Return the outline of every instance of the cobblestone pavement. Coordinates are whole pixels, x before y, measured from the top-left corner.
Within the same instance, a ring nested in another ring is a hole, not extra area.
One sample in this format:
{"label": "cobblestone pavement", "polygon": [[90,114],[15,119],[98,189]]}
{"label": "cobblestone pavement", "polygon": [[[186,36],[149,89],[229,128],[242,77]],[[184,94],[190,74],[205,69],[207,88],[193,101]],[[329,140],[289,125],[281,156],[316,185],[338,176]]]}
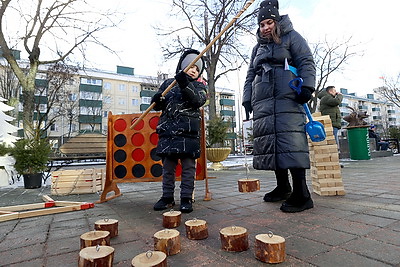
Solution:
{"label": "cobblestone pavement", "polygon": [[[400,266],[400,156],[391,156],[362,161],[343,161],[342,175],[346,196],[319,196],[313,193],[314,208],[300,213],[290,214],[282,213],[279,209],[281,203],[266,203],[261,199],[265,193],[274,188],[275,182],[273,172],[250,170],[247,176],[244,166],[235,166],[232,162],[244,162],[239,158],[231,158],[224,162],[229,168],[219,171],[208,171],[209,183],[212,201],[205,201],[205,181],[196,181],[194,212],[182,215],[182,223],[177,229],[181,235],[181,252],[167,258],[168,266],[262,266],[266,265],[254,258],[254,239],[257,234],[272,232],[286,239],[286,261],[279,266]],[[99,204],[90,209],[0,222],[0,266],[77,266],[80,240],[80,235],[93,229],[95,221],[105,218],[119,219],[119,235],[111,240],[111,246],[115,248],[114,266],[130,266],[131,259],[139,254],[153,249],[153,234],[162,229],[162,211],[153,211],[152,207],[161,195],[161,183],[126,183],[118,185],[124,195],[107,202]],[[38,189],[25,189],[20,186],[0,187],[0,206],[42,203],[42,194],[50,194],[49,185]],[[221,249],[219,230],[228,226],[242,226],[248,230],[250,247],[246,252],[226,252]],[[187,239],[183,222],[195,218],[206,220],[208,225],[209,238],[197,241]],[[260,179],[261,190],[253,193],[239,193],[237,180],[246,177]],[[55,200],[96,202],[99,198],[99,194],[80,194],[82,195],[50,196]],[[179,183],[177,182],[176,199],[179,204]]]}

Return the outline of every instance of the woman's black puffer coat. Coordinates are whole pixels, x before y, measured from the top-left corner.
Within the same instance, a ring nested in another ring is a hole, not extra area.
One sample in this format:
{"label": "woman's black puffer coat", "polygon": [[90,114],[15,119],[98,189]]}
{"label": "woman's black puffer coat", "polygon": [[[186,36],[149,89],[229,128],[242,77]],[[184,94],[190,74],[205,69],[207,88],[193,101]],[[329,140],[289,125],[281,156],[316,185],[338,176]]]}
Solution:
{"label": "woman's black puffer coat", "polygon": [[292,24],[288,16],[284,15],[279,22],[281,29],[281,44],[276,44],[260,37],[258,32],[258,43],[253,50],[244,88],[243,102],[251,101],[253,112],[253,134],[254,138],[253,163],[253,168],[268,170],[299,168],[310,168],[308,149],[308,144],[305,129],[306,117],[303,107],[295,101],[296,92],[289,87],[288,83],[297,76],[284,68],[286,58],[289,64],[297,68],[298,74],[304,81],[303,86],[315,89],[315,65],[312,54],[304,38],[293,29]]}
{"label": "woman's black puffer coat", "polygon": [[[207,88],[203,83],[192,80],[188,86],[182,90],[177,83],[165,96],[165,100],[160,103],[156,103],[154,110],[161,110],[162,112],[156,131],[159,135],[159,139],[157,147],[157,154],[161,156],[184,156],[194,158],[200,158],[200,122],[201,118],[200,109],[206,102],[207,98]],[[175,79],[167,79],[160,87],[158,92],[163,92]],[[185,53],[181,58],[176,71],[179,72],[182,68],[180,67],[182,60],[186,55]],[[199,78],[203,70],[202,68],[199,73]],[[193,51],[189,49],[188,53]]]}

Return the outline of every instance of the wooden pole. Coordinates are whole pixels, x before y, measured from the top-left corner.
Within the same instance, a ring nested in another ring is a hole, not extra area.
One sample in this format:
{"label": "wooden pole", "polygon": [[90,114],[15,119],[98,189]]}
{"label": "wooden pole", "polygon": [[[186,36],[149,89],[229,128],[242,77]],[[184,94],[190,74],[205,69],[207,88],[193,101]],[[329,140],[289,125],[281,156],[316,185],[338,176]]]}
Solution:
{"label": "wooden pole", "polygon": [[100,266],[109,267],[113,266],[114,252],[114,248],[113,248],[109,246],[90,246],[92,247],[87,247],[82,249],[79,253],[79,256],[78,267],[91,267]]}
{"label": "wooden pole", "polygon": [[256,235],[255,240],[255,257],[259,260],[263,262],[270,263],[279,263],[284,262],[286,257],[285,246],[285,239],[280,236],[274,235],[271,233],[266,234],[262,234]]}
{"label": "wooden pole", "polygon": [[245,251],[249,248],[248,235],[247,229],[242,227],[236,226],[232,226],[230,227],[226,227],[220,230],[221,248],[226,251],[231,251],[238,252]]}
{"label": "wooden pole", "polygon": [[[254,1],[255,0],[249,0],[245,5],[238,13],[225,27],[206,47],[184,70],[184,72],[186,72],[203,56],[220,37],[226,32],[247,9]],[[137,119],[135,121],[130,127],[130,129],[133,129],[155,106],[155,103],[152,103],[142,115]],[[165,96],[176,84],[176,80],[175,80],[163,91],[162,96]]]}
{"label": "wooden pole", "polygon": [[114,219],[110,219],[104,218],[106,219],[102,219],[95,222],[95,230],[106,231],[110,232],[110,238],[112,238],[118,235],[118,220]]}
{"label": "wooden pole", "polygon": [[168,228],[175,228],[181,225],[181,211],[176,211],[172,210],[164,213],[163,214],[163,227]]}
{"label": "wooden pole", "polygon": [[82,249],[87,247],[100,245],[105,246],[109,246],[110,244],[110,232],[106,231],[92,231],[85,233],[80,236],[80,248]]}
{"label": "wooden pole", "polygon": [[160,251],[148,251],[146,252],[138,255],[132,259],[131,264],[134,267],[167,267],[167,256],[164,252]]}

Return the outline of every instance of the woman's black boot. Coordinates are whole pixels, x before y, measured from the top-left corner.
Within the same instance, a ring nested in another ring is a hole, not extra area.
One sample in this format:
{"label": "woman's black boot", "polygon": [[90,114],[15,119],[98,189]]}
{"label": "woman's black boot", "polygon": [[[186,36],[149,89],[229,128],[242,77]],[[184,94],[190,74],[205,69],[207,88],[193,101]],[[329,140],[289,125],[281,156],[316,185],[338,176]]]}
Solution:
{"label": "woman's black boot", "polygon": [[277,187],[273,190],[272,191],[265,194],[264,198],[263,198],[265,202],[275,202],[283,200],[286,200],[291,195],[292,189],[289,182],[288,174],[288,170],[275,170],[275,172],[277,183]]}
{"label": "woman's black boot", "polygon": [[311,198],[311,195],[307,187],[305,174],[306,170],[304,169],[290,169],[293,180],[293,192],[287,200],[283,202],[280,208],[281,211],[290,213],[299,212],[303,211],[307,209],[313,208],[313,202]]}

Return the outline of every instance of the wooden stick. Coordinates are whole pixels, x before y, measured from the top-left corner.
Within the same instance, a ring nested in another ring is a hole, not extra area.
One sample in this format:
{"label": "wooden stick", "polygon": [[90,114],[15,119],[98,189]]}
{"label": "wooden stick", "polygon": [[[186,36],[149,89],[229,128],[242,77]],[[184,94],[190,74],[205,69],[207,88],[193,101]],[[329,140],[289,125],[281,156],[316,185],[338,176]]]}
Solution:
{"label": "wooden stick", "polygon": [[[227,31],[246,10],[254,1],[255,0],[249,0],[243,8],[243,9],[238,12],[238,13],[225,27],[206,47],[184,70],[184,72],[186,72],[203,56],[220,37]],[[147,109],[130,127],[130,129],[133,129],[155,106],[155,103],[152,103]],[[176,80],[175,80],[163,91],[162,96],[165,96],[176,84]]]}

